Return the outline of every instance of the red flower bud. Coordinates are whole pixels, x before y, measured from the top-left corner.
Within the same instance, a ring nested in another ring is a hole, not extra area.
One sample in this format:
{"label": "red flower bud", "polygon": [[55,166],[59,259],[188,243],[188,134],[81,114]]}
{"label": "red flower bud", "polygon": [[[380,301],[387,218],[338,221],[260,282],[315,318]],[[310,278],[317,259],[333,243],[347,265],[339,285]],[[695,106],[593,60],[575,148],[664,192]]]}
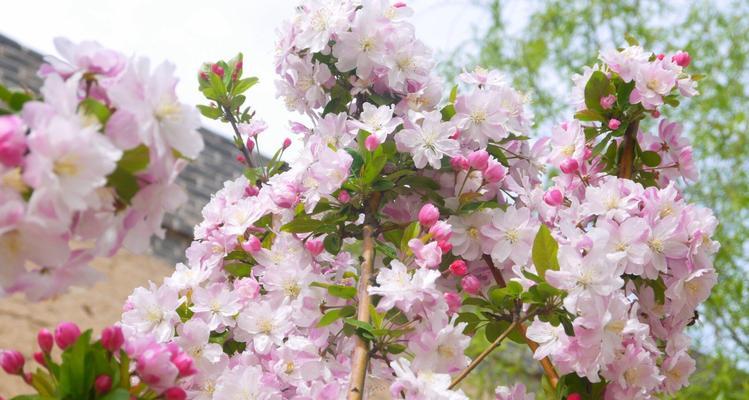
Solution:
{"label": "red flower bud", "polygon": [[54,345],[54,338],[52,333],[48,330],[43,328],[44,329],[40,329],[37,335],[37,341],[40,348],[44,353],[50,353]]}
{"label": "red flower bud", "polygon": [[101,343],[104,348],[113,353],[118,352],[124,343],[124,336],[121,327],[115,325],[106,328],[102,331],[101,338]]}
{"label": "red flower bud", "polygon": [[99,376],[95,380],[94,385],[96,392],[100,394],[104,394],[110,391],[112,384],[112,378],[109,376],[104,374]]}
{"label": "red flower bud", "polygon": [[0,353],[0,365],[4,371],[9,374],[14,375],[22,373],[22,370],[25,363],[25,360],[23,356],[20,352],[13,350],[7,350]]}
{"label": "red flower bud", "polygon": [[178,387],[173,387],[168,389],[164,392],[164,396],[166,400],[185,400],[187,397],[186,392],[182,389]]}
{"label": "red flower bud", "polygon": [[56,327],[54,337],[55,335],[55,341],[60,348],[64,350],[73,344],[77,340],[81,333],[79,328],[76,324],[69,322],[62,322]]}
{"label": "red flower bud", "polygon": [[418,214],[418,219],[421,225],[425,227],[430,227],[436,223],[439,218],[440,214],[439,210],[435,206],[431,204],[427,203],[421,208]]}
{"label": "red flower bud", "polygon": [[465,276],[467,273],[467,265],[465,261],[461,259],[459,259],[454,261],[450,264],[449,269],[451,273],[457,276]]}

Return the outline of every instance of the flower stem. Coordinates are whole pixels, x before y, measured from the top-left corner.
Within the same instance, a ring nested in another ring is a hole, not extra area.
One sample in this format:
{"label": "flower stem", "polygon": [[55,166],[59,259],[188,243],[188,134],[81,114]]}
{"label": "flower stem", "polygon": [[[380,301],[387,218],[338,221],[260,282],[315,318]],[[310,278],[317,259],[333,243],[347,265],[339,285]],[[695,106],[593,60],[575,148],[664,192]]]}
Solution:
{"label": "flower stem", "polygon": [[236,120],[233,115],[230,109],[222,106],[224,113],[225,118],[229,121],[232,127],[235,134],[236,144],[239,146],[248,166],[251,168],[253,168],[252,160],[251,160],[249,152],[242,138],[237,125]]}

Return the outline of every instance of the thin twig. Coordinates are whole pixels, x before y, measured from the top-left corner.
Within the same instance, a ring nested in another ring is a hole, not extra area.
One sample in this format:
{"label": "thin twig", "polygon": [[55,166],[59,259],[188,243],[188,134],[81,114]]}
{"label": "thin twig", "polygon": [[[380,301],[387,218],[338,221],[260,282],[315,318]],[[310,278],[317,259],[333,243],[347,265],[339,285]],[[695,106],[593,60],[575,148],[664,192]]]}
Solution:
{"label": "thin twig", "polygon": [[247,164],[251,168],[253,168],[252,160],[251,160],[249,152],[242,138],[240,133],[235,119],[231,111],[226,107],[222,106],[223,111],[226,118],[230,123],[234,131],[237,144],[242,152]]}
{"label": "thin twig", "polygon": [[493,342],[462,371],[452,382],[448,389],[454,389],[465,377],[469,375],[471,371],[477,367],[495,348],[499,346],[504,339],[519,325],[519,321],[513,321],[506,330],[502,332],[498,338]]}

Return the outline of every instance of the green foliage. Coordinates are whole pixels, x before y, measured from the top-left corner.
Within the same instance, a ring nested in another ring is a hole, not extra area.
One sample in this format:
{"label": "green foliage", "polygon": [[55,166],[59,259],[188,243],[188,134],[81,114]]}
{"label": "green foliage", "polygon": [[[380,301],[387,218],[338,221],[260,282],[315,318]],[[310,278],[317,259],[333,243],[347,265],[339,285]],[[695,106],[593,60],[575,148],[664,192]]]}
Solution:
{"label": "green foliage", "polygon": [[545,278],[545,272],[550,269],[553,270],[559,270],[559,265],[557,257],[558,245],[556,241],[552,236],[550,231],[546,225],[541,224],[534,240],[532,250],[532,258],[538,274],[541,278]]}

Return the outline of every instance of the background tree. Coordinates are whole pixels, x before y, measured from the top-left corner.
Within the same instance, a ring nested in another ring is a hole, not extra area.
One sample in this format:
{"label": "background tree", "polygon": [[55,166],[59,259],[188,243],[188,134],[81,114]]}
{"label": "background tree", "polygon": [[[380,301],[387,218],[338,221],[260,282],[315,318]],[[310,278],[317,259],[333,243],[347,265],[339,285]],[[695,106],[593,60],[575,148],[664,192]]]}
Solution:
{"label": "background tree", "polygon": [[[687,190],[688,200],[702,203],[714,209],[721,223],[716,236],[723,246],[714,263],[720,274],[720,281],[701,313],[699,321],[692,330],[697,348],[704,355],[698,362],[698,372],[692,379],[694,384],[680,394],[680,398],[705,398],[744,399],[749,391],[745,371],[749,361],[749,292],[745,279],[748,264],[749,237],[749,163],[744,153],[749,147],[747,112],[749,108],[747,58],[749,54],[749,3],[742,1],[649,1],[627,0],[587,1],[552,0],[545,1],[489,0],[473,2],[475,6],[485,8],[491,17],[488,28],[478,31],[471,45],[461,45],[445,64],[445,73],[450,77],[460,72],[454,63],[480,65],[487,68],[497,68],[508,74],[516,87],[529,88],[537,123],[541,132],[570,113],[561,100],[567,97],[572,84],[568,77],[595,61],[596,49],[623,46],[625,34],[633,35],[644,47],[662,51],[683,48],[692,56],[694,68],[707,75],[699,84],[700,96],[692,100],[689,107],[667,112],[685,124],[685,130],[692,138],[704,185],[694,185]],[[518,8],[530,11],[526,18],[518,18]],[[509,368],[501,363],[495,368]]]}

